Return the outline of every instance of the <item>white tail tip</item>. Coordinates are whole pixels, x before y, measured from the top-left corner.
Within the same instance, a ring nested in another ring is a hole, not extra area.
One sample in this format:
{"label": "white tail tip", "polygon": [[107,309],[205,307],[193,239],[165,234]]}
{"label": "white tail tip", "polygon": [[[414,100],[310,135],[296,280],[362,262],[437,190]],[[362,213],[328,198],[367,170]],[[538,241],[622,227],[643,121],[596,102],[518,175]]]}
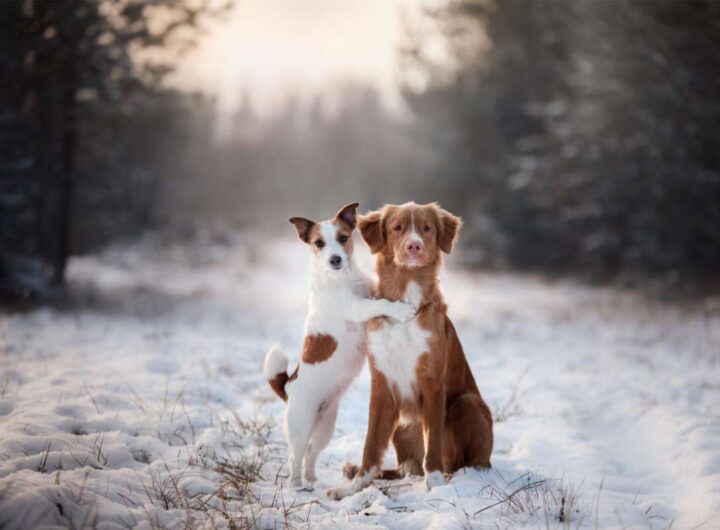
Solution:
{"label": "white tail tip", "polygon": [[283,352],[279,345],[273,345],[266,355],[264,362],[263,371],[266,379],[272,379],[279,373],[287,373],[288,363],[288,359]]}

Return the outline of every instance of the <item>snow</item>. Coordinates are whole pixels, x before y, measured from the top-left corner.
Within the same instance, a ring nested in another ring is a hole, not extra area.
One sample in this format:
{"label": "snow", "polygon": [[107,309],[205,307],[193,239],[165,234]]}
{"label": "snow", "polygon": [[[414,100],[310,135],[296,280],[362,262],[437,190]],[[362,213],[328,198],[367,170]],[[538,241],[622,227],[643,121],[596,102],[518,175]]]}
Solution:
{"label": "snow", "polygon": [[[637,294],[510,274],[471,273],[449,265],[442,282],[452,316],[481,389],[496,417],[492,471],[459,471],[449,482],[428,492],[420,478],[382,482],[338,503],[324,496],[325,489],[342,483],[341,464],[360,460],[367,421],[369,378],[366,369],[343,400],[333,441],[320,458],[315,491],[296,491],[287,486],[286,449],[280,425],[285,404],[271,392],[262,375],[262,360],[268,348],[277,342],[295,363],[300,347],[306,300],[306,250],[296,241],[243,236],[230,245],[201,244],[169,247],[152,239],[71,261],[69,275],[75,302],[61,306],[0,315],[0,528],[54,527],[143,528],[209,527],[490,528],[720,528],[720,304],[713,298],[677,306],[644,299]],[[394,463],[391,450],[385,464]]]}

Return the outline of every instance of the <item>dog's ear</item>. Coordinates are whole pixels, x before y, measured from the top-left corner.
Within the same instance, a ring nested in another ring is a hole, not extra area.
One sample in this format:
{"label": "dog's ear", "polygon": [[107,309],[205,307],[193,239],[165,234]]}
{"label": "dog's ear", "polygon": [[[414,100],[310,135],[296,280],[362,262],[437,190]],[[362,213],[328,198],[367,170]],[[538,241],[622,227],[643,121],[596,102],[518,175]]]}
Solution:
{"label": "dog's ear", "polygon": [[448,254],[452,251],[453,247],[459,236],[459,233],[463,223],[462,219],[437,206],[438,220],[438,245],[442,251]]}
{"label": "dog's ear", "polygon": [[309,242],[310,232],[316,223],[313,221],[305,218],[299,217],[293,217],[288,220],[295,226],[298,236],[303,242],[307,243]]}
{"label": "dog's ear", "polygon": [[384,247],[386,239],[385,226],[385,217],[384,210],[377,210],[369,213],[360,217],[358,226],[363,238],[370,248],[373,255],[378,252]]}
{"label": "dog's ear", "polygon": [[340,209],[336,215],[336,219],[346,224],[352,229],[356,228],[357,221],[357,217],[356,210],[360,203],[353,203],[347,205]]}

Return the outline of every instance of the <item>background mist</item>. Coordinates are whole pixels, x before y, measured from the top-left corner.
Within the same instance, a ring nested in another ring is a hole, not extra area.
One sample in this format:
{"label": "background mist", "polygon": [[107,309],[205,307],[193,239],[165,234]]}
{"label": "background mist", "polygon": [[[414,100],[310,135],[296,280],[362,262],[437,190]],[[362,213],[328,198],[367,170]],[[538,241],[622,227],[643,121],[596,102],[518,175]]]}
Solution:
{"label": "background mist", "polygon": [[[261,230],[285,234],[289,215],[326,217],[344,202],[359,201],[364,211],[387,202],[437,201],[466,220],[462,247],[465,264],[576,274],[589,278],[660,279],[680,284],[716,278],[720,262],[720,55],[720,5],[712,1],[676,2],[470,0],[409,4],[350,3],[332,8],[325,2],[240,4],[211,1],[102,1],[44,2],[27,0],[2,3],[0,121],[2,178],[0,186],[0,275],[4,289],[41,288],[50,281],[61,283],[68,258],[153,230],[177,240],[202,234],[223,238],[235,231]],[[238,49],[213,36],[242,35],[243,27],[254,29]],[[333,28],[319,39],[318,28]]]}

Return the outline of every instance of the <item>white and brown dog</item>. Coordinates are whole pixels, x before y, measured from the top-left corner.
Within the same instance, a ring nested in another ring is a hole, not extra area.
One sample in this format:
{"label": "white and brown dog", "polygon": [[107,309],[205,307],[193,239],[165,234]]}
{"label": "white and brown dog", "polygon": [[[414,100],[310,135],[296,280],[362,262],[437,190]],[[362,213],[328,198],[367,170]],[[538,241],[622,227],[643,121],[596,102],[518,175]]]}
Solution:
{"label": "white and brown dog", "polygon": [[[492,416],[481,396],[453,325],[447,315],[447,308],[439,287],[438,276],[443,254],[451,251],[461,226],[461,220],[435,204],[420,205],[408,203],[403,205],[390,205],[360,218],[359,227],[363,237],[376,257],[376,269],[379,277],[378,294],[390,300],[403,300],[419,306],[416,316],[407,322],[374,321],[368,325],[368,352],[372,378],[368,430],[360,469],[351,465],[345,471],[353,480],[349,485],[329,491],[329,495],[337,499],[358,492],[377,478],[394,478],[408,474],[424,474],[427,487],[444,483],[443,473],[452,473],[465,466],[488,468],[493,444]],[[399,465],[396,470],[380,471],[384,453],[391,438],[396,450]]]}
{"label": "white and brown dog", "polygon": [[287,404],[285,419],[285,431],[289,449],[290,480],[293,487],[302,487],[301,469],[304,460],[306,482],[316,482],[315,466],[318,455],[331,440],[341,397],[361,370],[366,354],[366,337],[365,322],[375,317],[384,316],[403,321],[411,319],[416,309],[410,304],[372,298],[372,281],[354,264],[352,235],[356,224],[356,211],[358,203],[344,206],[332,220],[317,222],[299,217],[291,218],[300,239],[312,248],[309,307],[305,323],[305,338],[298,366],[292,374],[287,374],[288,359],[277,346],[267,353],[264,364],[264,373],[271,387]]}

